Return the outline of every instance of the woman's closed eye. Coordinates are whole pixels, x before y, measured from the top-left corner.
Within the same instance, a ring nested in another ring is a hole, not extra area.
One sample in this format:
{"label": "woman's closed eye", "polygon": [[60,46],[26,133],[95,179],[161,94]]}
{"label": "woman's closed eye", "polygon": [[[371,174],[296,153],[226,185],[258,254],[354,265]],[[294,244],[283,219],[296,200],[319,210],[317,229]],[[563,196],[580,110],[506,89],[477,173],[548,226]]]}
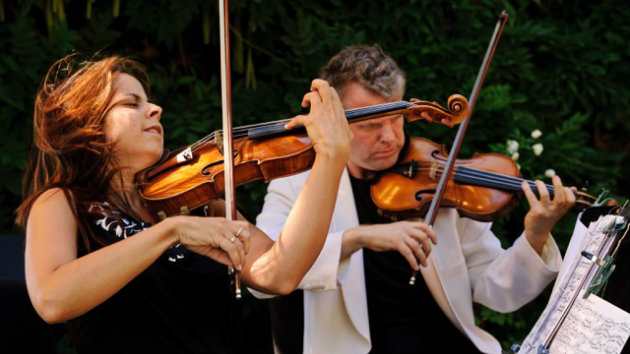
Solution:
{"label": "woman's closed eye", "polygon": [[133,93],[129,93],[125,95],[121,101],[124,106],[135,107],[133,108],[140,106],[140,105],[144,100],[141,96]]}

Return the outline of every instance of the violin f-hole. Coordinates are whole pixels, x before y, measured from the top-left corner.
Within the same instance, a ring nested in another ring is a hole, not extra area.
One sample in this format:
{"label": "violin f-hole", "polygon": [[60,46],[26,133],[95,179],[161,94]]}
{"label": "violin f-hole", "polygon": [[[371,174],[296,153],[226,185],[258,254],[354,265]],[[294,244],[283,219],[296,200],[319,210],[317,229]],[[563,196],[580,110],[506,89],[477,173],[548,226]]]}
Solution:
{"label": "violin f-hole", "polygon": [[[209,176],[213,173],[209,170],[213,167],[219,165],[223,165],[224,161],[224,160],[213,161],[212,163],[207,165],[202,169],[201,174],[201,175],[205,176]],[[236,159],[236,157],[240,154],[240,150],[236,148],[233,152],[233,158]]]}
{"label": "violin f-hole", "polygon": [[415,193],[415,200],[419,202],[423,200],[423,194],[431,194],[431,195],[435,193],[435,190],[420,190]]}

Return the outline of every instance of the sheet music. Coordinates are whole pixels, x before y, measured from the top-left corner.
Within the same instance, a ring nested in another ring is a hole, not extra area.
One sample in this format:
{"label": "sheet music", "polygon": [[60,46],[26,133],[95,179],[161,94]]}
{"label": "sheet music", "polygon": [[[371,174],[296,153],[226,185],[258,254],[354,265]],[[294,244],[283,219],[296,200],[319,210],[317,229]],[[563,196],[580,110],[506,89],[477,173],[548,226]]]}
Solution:
{"label": "sheet music", "polygon": [[556,292],[560,285],[564,283],[571,274],[570,271],[572,266],[575,266],[574,261],[576,256],[581,253],[582,248],[590,241],[585,239],[588,234],[588,227],[584,225],[578,217],[573,233],[563,259],[564,260],[560,268],[559,273],[556,279],[552,293],[552,297]]}
{"label": "sheet music", "polygon": [[[587,230],[579,221],[575,229],[556,283],[549,302],[542,314],[521,346],[518,354],[536,354],[541,346],[547,347],[555,341],[561,330],[565,330],[566,320],[569,316],[569,310],[577,304],[582,297],[579,293],[585,290],[598,267],[592,262],[581,255],[581,251],[585,250],[593,255],[599,255],[610,247],[612,239],[604,233],[611,225],[618,221],[619,216],[611,215],[600,216],[596,222],[592,222]],[[592,315],[604,315],[593,311],[601,308],[591,306],[589,310]],[[562,350],[561,354],[584,353],[583,349],[573,352]],[[580,318],[580,311],[571,314],[573,319]],[[583,304],[575,308],[584,309]]]}
{"label": "sheet music", "polygon": [[568,316],[551,345],[549,353],[577,353],[610,354],[620,353],[626,341],[630,335],[630,314],[624,311],[595,295],[589,295],[588,299],[583,299],[583,290],[578,299],[570,311]]}

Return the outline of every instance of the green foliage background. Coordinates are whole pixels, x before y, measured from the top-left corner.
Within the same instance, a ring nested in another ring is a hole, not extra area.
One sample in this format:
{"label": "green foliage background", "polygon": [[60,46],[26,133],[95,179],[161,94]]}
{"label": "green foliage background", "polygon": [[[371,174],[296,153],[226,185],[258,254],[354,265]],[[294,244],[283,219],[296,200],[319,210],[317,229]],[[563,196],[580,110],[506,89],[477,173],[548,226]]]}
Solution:
{"label": "green foliage background", "polygon": [[[588,180],[592,192],[606,186],[623,202],[630,192],[627,181],[630,174],[630,88],[630,5],[623,1],[492,1],[362,1],[352,6],[342,0],[313,1],[233,0],[230,5],[233,81],[233,105],[235,126],[286,118],[301,112],[300,101],[319,69],[334,53],[349,44],[379,44],[396,59],[408,78],[407,96],[445,103],[448,96],[456,92],[469,96],[489,39],[501,9],[506,9],[510,17],[479,99],[460,156],[466,157],[477,151],[506,153],[506,139],[519,141],[519,164],[526,179],[543,179],[546,169],[554,169],[567,185],[583,186]],[[88,57],[96,52],[124,54],[138,59],[150,70],[155,100],[164,107],[163,122],[167,132],[166,146],[172,149],[193,142],[220,127],[220,95],[217,3],[200,0],[131,0],[127,1],[63,0],[0,0],[0,233],[22,233],[12,225],[13,213],[20,201],[20,185],[27,152],[31,145],[33,97],[47,68],[61,56],[77,51]],[[479,322],[502,341],[505,347],[522,339],[542,310],[547,295],[509,316],[479,307]],[[251,221],[261,208],[266,186],[254,182],[239,189],[239,203]],[[523,202],[513,213],[493,225],[506,247],[519,235],[526,208]],[[455,131],[422,122],[407,126],[410,132],[450,145]],[[575,214],[565,217],[554,233],[561,248],[566,247],[575,218]],[[251,320],[265,319],[263,305],[248,301],[245,307]],[[544,152],[537,157],[530,146],[543,143]],[[536,140],[529,133],[538,128],[544,134]],[[256,346],[262,351],[268,350],[268,342]]]}

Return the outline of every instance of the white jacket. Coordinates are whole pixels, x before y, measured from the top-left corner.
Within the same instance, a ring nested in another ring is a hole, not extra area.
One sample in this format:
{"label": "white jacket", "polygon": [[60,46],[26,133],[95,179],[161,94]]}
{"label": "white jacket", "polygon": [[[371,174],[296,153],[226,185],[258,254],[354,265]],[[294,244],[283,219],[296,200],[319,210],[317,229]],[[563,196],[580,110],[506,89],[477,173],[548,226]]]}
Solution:
{"label": "white jacket", "polygon": [[[535,298],[556,275],[561,263],[561,255],[552,237],[548,238],[540,258],[522,234],[508,250],[502,249],[499,241],[490,230],[490,224],[459,217],[455,209],[440,209],[434,227],[437,238],[437,245],[433,247],[428,266],[421,271],[425,281],[437,303],[456,327],[470,338],[480,351],[487,353],[501,353],[499,341],[474,324],[473,301],[502,312],[513,311]],[[371,347],[362,252],[358,250],[343,262],[339,262],[343,231],[358,226],[358,218],[349,177],[345,171],[341,180],[337,200],[328,235],[323,249],[315,263],[302,280],[299,287],[304,290],[304,354],[367,354]],[[308,171],[297,175],[272,181],[269,185],[262,212],[257,218],[257,225],[273,239],[277,239],[285,221],[308,175]],[[253,292],[261,298],[264,294]]]}

